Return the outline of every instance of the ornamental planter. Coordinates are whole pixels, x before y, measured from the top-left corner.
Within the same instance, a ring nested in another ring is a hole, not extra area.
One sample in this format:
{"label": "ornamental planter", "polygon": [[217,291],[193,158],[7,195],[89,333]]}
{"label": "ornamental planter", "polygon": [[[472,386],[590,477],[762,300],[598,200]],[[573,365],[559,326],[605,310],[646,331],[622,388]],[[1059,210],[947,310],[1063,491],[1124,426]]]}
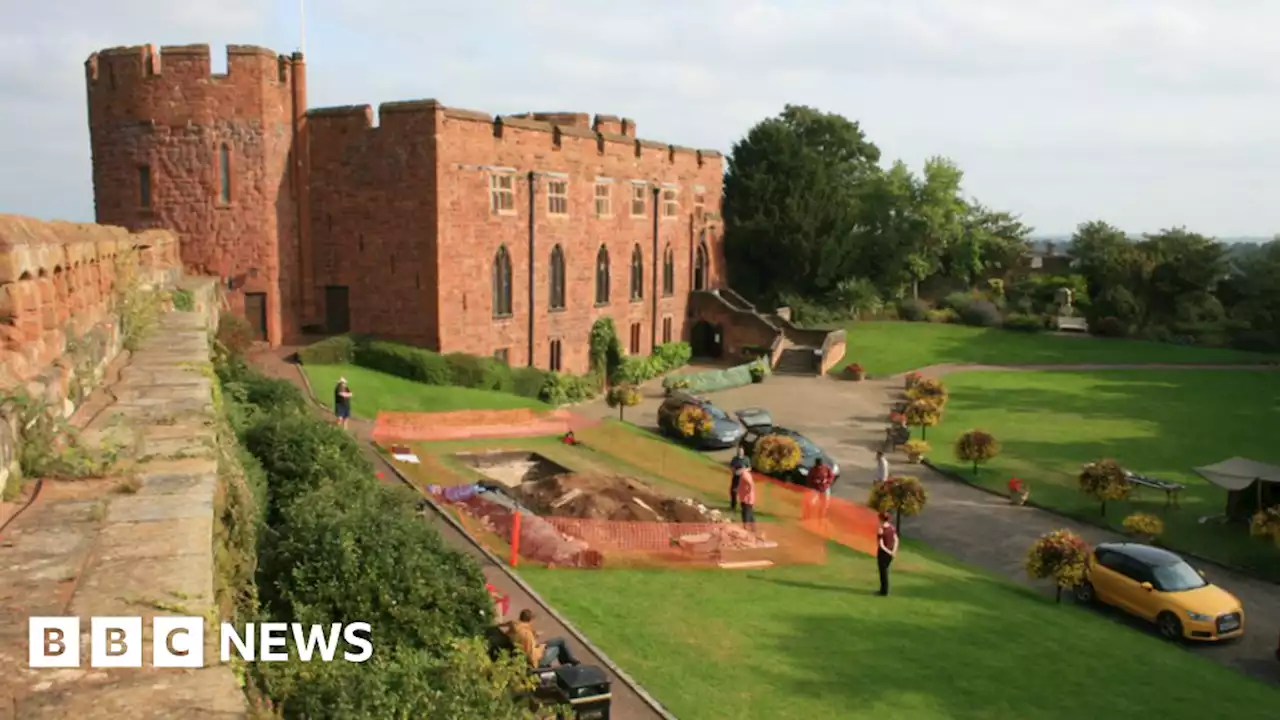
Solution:
{"label": "ornamental planter", "polygon": [[923,457],[923,453],[915,452],[908,452],[906,456],[909,463],[912,464],[920,464]]}
{"label": "ornamental planter", "polygon": [[1010,503],[1017,506],[1024,506],[1027,502],[1029,498],[1030,492],[1029,490],[1024,490],[1020,492],[1014,491],[1009,494]]}

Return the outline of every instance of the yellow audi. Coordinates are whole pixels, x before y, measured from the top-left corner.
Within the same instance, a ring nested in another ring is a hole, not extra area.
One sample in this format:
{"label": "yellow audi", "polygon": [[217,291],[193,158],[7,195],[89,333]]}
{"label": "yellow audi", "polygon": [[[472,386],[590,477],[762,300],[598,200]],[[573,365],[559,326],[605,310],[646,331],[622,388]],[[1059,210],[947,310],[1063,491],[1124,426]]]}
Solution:
{"label": "yellow audi", "polygon": [[1202,574],[1177,555],[1164,549],[1133,543],[1104,543],[1097,546],[1088,558],[1084,581],[1075,588],[1075,598],[1082,603],[1100,602],[1117,608],[1155,624],[1162,635],[1174,640],[1215,641],[1241,637],[1244,631],[1244,613],[1240,601],[1229,592],[1208,582]]}

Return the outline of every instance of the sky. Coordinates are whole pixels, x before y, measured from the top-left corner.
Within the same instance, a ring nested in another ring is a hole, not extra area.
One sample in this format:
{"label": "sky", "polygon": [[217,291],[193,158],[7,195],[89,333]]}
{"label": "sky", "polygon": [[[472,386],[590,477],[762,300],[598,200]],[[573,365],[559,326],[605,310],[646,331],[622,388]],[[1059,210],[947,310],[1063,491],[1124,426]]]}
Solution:
{"label": "sky", "polygon": [[[752,125],[791,104],[809,105],[857,120],[888,161],[901,158],[918,169],[930,155],[950,156],[965,170],[965,191],[990,206],[1018,213],[1041,234],[1066,234],[1086,220],[1103,219],[1136,234],[1180,225],[1218,237],[1272,236],[1280,227],[1280,55],[1280,3],[1273,0],[652,0],[630,3],[593,0],[490,0],[473,4],[433,0],[306,0],[309,101],[316,107],[434,98],[447,105],[495,113],[566,110],[634,117],[640,137],[727,152]],[[0,0],[0,212],[91,222],[93,209],[83,64],[93,50],[121,45],[209,43],[216,68],[225,67],[225,44],[259,44],[287,54],[301,45],[299,0],[43,0]]]}

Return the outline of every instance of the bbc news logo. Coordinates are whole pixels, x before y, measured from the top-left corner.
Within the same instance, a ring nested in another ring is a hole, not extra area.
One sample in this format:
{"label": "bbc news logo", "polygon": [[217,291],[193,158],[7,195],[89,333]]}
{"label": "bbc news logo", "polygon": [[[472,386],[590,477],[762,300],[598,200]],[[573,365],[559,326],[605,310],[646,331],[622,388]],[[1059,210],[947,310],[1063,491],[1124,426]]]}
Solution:
{"label": "bbc news logo", "polygon": [[[241,632],[229,623],[220,623],[220,657],[224,663],[236,656],[245,661],[286,661],[290,659],[290,640],[299,660],[333,662],[341,644],[346,646],[340,657],[347,662],[361,663],[370,659],[373,653],[370,624],[362,622],[348,624],[306,625],[299,623],[248,623]],[[144,644],[143,619],[139,617],[92,617],[89,631],[90,668],[138,668],[143,666]],[[152,621],[151,659],[153,667],[172,668],[202,668],[205,660],[205,621],[203,617],[157,616]],[[79,617],[30,617],[28,626],[29,642],[29,667],[34,668],[75,668],[81,666],[81,622]]]}

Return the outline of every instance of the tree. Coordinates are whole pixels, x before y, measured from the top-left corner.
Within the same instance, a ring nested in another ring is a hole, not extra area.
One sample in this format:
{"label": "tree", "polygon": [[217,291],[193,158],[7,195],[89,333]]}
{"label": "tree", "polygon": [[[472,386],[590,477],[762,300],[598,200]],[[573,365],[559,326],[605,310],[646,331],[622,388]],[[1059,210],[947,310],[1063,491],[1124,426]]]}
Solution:
{"label": "tree", "polygon": [[1132,486],[1120,464],[1116,460],[1104,459],[1084,466],[1078,478],[1081,491],[1100,502],[1100,513],[1105,516],[1107,502],[1127,499],[1132,491]]}
{"label": "tree", "polygon": [[958,460],[972,463],[973,473],[977,477],[979,465],[992,459],[1000,453],[1000,444],[991,434],[984,431],[975,429],[965,433],[958,438],[955,445],[955,454]]}
{"label": "tree", "polygon": [[606,402],[610,408],[618,408],[620,421],[624,420],[624,414],[625,408],[637,405],[641,402],[642,396],[635,386],[629,383],[621,383],[610,388],[606,396]]}
{"label": "tree", "polygon": [[803,106],[787,105],[779,115],[758,123],[731,149],[725,180],[725,256],[736,286],[749,297],[766,302],[788,293],[808,298],[822,297],[842,279],[855,275],[862,245],[862,186],[865,180],[878,174],[879,149],[866,138],[858,123],[838,115]]}
{"label": "tree", "polygon": [[907,391],[907,395],[910,400],[925,400],[935,405],[940,409],[945,406],[948,398],[948,392],[942,382],[936,378],[925,378],[917,380]]}
{"label": "tree", "polygon": [[918,478],[907,476],[890,478],[882,483],[874,483],[869,494],[867,506],[879,512],[895,512],[895,526],[900,530],[902,516],[916,516],[923,510],[928,500],[928,492]]}
{"label": "tree", "polygon": [[1084,540],[1069,530],[1061,529],[1043,535],[1035,541],[1029,550],[1025,568],[1031,577],[1037,579],[1054,579],[1056,588],[1056,602],[1061,603],[1062,589],[1074,587],[1083,582],[1086,563],[1090,548]]}
{"label": "tree", "polygon": [[919,427],[921,431],[921,440],[927,440],[927,427],[937,426],[941,419],[941,409],[934,401],[926,399],[921,399],[910,402],[904,412],[904,424],[910,427]]}
{"label": "tree", "polygon": [[792,471],[798,466],[802,456],[799,446],[792,438],[782,435],[774,435],[763,436],[754,446],[751,462],[752,467],[767,475],[779,476]]}

